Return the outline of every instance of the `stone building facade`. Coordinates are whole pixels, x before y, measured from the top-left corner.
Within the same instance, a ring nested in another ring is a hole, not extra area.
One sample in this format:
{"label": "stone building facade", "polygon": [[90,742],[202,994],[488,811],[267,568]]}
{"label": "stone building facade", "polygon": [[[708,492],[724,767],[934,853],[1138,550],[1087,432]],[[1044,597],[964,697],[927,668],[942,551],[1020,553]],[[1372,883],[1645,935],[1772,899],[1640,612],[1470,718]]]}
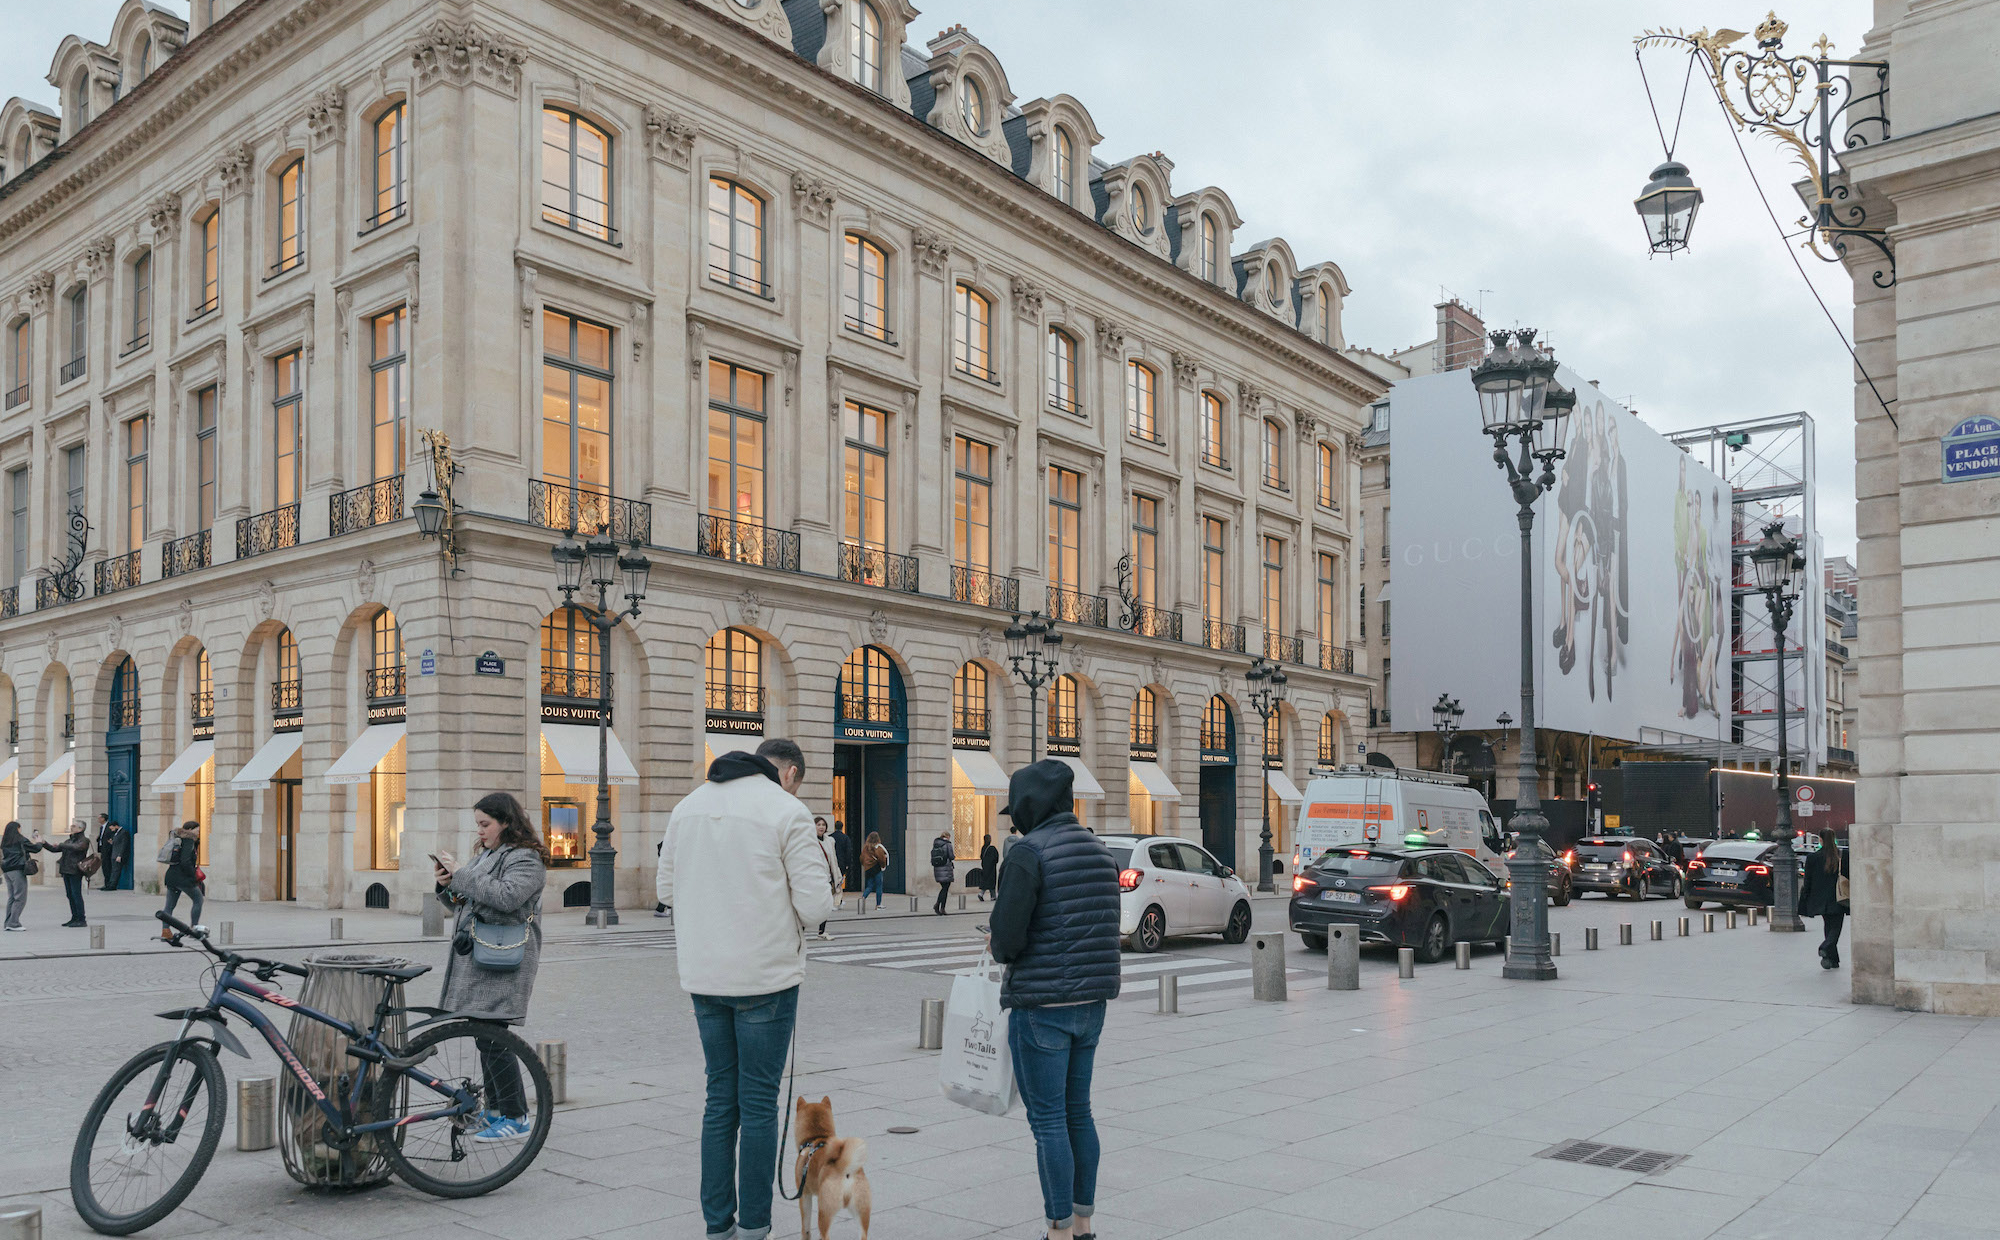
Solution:
{"label": "stone building facade", "polygon": [[[924,886],[926,842],[950,822],[966,855],[1000,825],[995,783],[1035,745],[1076,763],[1088,821],[1200,838],[1232,865],[1254,865],[1259,804],[1340,744],[1366,720],[1366,665],[1353,654],[1353,443],[1384,383],[1342,354],[1340,269],[1300,262],[1281,239],[1243,246],[1239,210],[1219,188],[1179,188],[1162,153],[1106,161],[1084,104],[1064,93],[1020,103],[999,60],[960,26],[914,47],[903,0],[388,0],[196,0],[192,23],[130,0],[105,44],[65,39],[50,73],[59,111],[13,99],[0,115],[0,498],[6,502],[0,664],[13,705],[15,813],[34,825],[108,808],[137,822],[142,859],[173,821],[201,820],[213,895],[412,908],[429,885],[426,852],[468,849],[470,803],[495,787],[523,795],[565,860],[589,846],[598,697],[608,675],[620,903],[649,903],[654,843],[715,747],[790,734],[807,750],[807,800],[890,843],[893,883]],[[558,594],[549,550],[569,527],[643,548],[654,568],[641,611],[601,647]],[[1003,631],[1017,610],[1060,617],[1066,673],[1034,703],[1009,673]],[[1263,760],[1242,674],[1260,651],[1285,663],[1291,689]],[[425,489],[451,504],[447,538],[423,540],[410,514]],[[584,870],[551,880],[573,899]]]}

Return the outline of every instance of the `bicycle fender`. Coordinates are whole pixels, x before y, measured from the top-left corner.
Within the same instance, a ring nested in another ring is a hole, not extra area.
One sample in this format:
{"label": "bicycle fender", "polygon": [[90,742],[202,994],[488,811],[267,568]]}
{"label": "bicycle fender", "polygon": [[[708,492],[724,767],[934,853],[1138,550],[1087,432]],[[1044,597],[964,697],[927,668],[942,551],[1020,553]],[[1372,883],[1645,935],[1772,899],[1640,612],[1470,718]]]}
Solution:
{"label": "bicycle fender", "polygon": [[217,1044],[245,1059],[250,1058],[249,1052],[227,1027],[224,1018],[215,1010],[203,1008],[173,1010],[156,1014],[160,1018],[178,1021],[191,1020],[204,1022],[212,1028]]}

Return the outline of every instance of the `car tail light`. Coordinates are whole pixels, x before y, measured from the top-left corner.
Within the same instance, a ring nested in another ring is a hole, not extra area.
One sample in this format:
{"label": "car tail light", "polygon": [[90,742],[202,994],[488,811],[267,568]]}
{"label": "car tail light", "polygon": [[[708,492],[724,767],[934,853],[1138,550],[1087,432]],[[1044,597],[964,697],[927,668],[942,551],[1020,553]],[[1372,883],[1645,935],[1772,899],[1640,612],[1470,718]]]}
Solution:
{"label": "car tail light", "polygon": [[1569,850],[1564,853],[1562,857],[1564,864],[1573,868],[1575,863],[1575,854],[1574,850]]}
{"label": "car tail light", "polygon": [[1350,851],[1350,856],[1357,857],[1364,857],[1368,856],[1368,851],[1364,849],[1354,849]]}
{"label": "car tail light", "polygon": [[1746,872],[1762,876],[1768,875],[1772,872],[1769,867],[1762,864],[1753,863],[1745,866]]}
{"label": "car tail light", "polygon": [[1687,866],[1690,870],[1695,869],[1706,868],[1706,863],[1701,858],[1697,857],[1688,861]]}
{"label": "car tail light", "polygon": [[1632,853],[1628,850],[1623,853],[1622,858],[1624,863],[1629,864],[1633,861]]}
{"label": "car tail light", "polygon": [[1303,892],[1308,888],[1317,886],[1303,875],[1295,874],[1292,881],[1292,888],[1295,893]]}
{"label": "car tail light", "polygon": [[1143,876],[1141,871],[1136,869],[1124,869],[1119,876],[1119,883],[1121,890],[1126,891],[1136,890],[1139,886]]}
{"label": "car tail light", "polygon": [[1403,884],[1372,886],[1368,890],[1386,893],[1391,901],[1399,902],[1406,898],[1410,890],[1409,885]]}

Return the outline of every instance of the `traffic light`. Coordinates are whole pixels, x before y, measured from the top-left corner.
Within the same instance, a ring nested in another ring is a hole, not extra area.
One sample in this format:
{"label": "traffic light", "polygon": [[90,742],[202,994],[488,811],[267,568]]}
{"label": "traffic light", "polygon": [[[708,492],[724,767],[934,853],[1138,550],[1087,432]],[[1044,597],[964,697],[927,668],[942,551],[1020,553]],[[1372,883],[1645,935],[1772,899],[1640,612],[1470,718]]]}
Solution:
{"label": "traffic light", "polygon": [[1601,788],[1599,784],[1592,782],[1587,785],[1587,811],[1593,819],[1601,811],[1602,803]]}

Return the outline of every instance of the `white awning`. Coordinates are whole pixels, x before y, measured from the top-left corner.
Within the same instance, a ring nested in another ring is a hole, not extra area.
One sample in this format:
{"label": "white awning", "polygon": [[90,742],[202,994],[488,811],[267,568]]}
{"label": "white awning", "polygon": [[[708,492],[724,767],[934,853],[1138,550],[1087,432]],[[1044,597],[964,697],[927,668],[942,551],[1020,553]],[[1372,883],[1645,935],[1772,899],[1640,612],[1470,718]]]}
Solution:
{"label": "white awning", "polygon": [[38,794],[48,793],[57,782],[70,778],[75,762],[75,754],[73,750],[64,753],[30,781],[29,791]]}
{"label": "white awning", "polygon": [[1009,777],[987,750],[953,749],[952,754],[954,763],[978,795],[1006,797],[1009,791]]}
{"label": "white awning", "polygon": [[722,755],[733,752],[753,753],[763,739],[762,734],[746,733],[723,733],[707,732],[705,736],[706,759],[709,764]]}
{"label": "white awning", "polygon": [[7,758],[4,762],[0,762],[0,782],[16,778],[19,770],[19,757],[15,755]]}
{"label": "white awning", "polygon": [[1267,769],[1266,774],[1268,787],[1277,794],[1282,804],[1289,806],[1297,806],[1303,803],[1302,794],[1282,770]]}
{"label": "white awning", "polygon": [[213,757],[215,748],[213,739],[193,741],[150,785],[153,791],[162,793],[179,792],[200,768]]}
{"label": "white awning", "polygon": [[1051,755],[1072,769],[1073,773],[1073,798],[1081,800],[1102,800],[1105,795],[1104,789],[1078,757]]}
{"label": "white awning", "polygon": [[1155,801],[1178,802],[1181,798],[1181,794],[1162,768],[1156,762],[1142,761],[1131,761],[1130,768],[1132,776],[1139,781],[1148,797]]}
{"label": "white awning", "polygon": [[[595,726],[542,723],[542,734],[564,774],[564,784],[595,786],[598,782],[598,730]],[[606,750],[605,759],[608,782],[613,785],[635,785],[639,782],[636,769],[613,730],[608,727],[605,731]]]}
{"label": "white awning", "polygon": [[264,788],[301,747],[303,739],[303,730],[296,730],[272,734],[255,754],[230,780],[230,788],[235,792],[256,791]]}
{"label": "white awning", "polygon": [[352,743],[344,753],[323,773],[322,778],[328,784],[357,784],[366,782],[378,764],[406,734],[406,722],[370,724]]}

